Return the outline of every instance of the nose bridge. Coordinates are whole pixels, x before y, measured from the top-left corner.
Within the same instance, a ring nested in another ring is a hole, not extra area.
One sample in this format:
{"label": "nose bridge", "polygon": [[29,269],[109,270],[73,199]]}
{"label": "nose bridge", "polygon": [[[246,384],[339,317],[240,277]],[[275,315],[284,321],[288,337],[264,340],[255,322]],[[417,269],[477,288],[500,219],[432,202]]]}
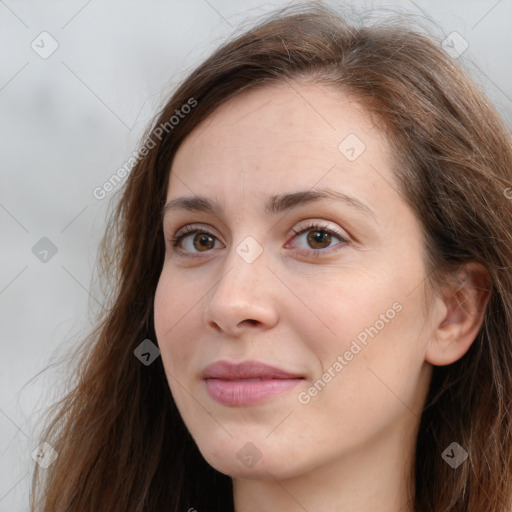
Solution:
{"label": "nose bridge", "polygon": [[262,245],[251,236],[247,236],[237,244],[228,249],[229,253],[226,258],[223,270],[223,275],[215,292],[217,295],[221,293],[226,289],[231,297],[239,296],[240,300],[248,294],[247,300],[260,288],[256,285],[268,278],[267,274],[271,274],[266,266],[268,262]]}
{"label": "nose bridge", "polygon": [[252,237],[248,236],[238,243],[227,249],[229,253],[224,262],[219,280],[208,299],[208,304],[206,310],[207,322],[215,324],[226,332],[231,331],[246,320],[269,325],[275,322],[276,318],[275,304],[273,298],[273,292],[274,288],[269,281],[273,278],[272,272],[267,268],[268,260],[261,244]]}

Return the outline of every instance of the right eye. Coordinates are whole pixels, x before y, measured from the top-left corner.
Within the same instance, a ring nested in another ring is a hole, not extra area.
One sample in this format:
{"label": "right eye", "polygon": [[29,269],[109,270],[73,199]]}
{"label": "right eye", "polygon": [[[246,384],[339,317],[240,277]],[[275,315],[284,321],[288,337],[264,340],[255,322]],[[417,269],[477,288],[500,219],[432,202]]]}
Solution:
{"label": "right eye", "polygon": [[[206,229],[192,226],[189,225],[179,230],[171,239],[171,244],[173,249],[179,249],[177,253],[194,254],[208,252],[208,250],[215,247],[215,243],[216,237]],[[183,247],[183,243],[188,244],[188,247]],[[194,253],[193,249],[198,251]]]}

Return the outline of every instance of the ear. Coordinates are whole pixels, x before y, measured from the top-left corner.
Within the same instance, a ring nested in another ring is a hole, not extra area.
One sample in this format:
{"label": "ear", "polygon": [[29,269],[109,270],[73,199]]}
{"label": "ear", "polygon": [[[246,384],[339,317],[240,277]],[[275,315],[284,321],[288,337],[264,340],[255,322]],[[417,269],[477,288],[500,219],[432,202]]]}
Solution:
{"label": "ear", "polygon": [[485,310],[491,294],[492,281],[485,267],[477,263],[472,262],[464,265],[452,276],[449,283],[443,287],[444,299],[439,299],[443,304],[442,313],[434,326],[434,336],[426,351],[426,360],[433,365],[441,366],[448,365],[458,360],[467,352],[474,341],[481,327],[483,321]]}

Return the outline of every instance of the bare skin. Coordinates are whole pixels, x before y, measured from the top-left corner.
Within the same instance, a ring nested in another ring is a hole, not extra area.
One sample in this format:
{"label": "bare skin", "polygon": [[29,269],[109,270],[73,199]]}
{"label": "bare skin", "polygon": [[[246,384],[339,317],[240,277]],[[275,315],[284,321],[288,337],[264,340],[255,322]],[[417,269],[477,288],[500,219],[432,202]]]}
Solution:
{"label": "bare skin", "polygon": [[[475,265],[465,290],[464,301],[454,292],[446,299],[424,294],[427,285],[420,225],[411,208],[399,197],[386,138],[362,107],[340,92],[324,86],[282,83],[245,92],[228,101],[188,136],[179,149],[172,165],[167,201],[183,196],[204,196],[219,203],[219,213],[169,210],[164,218],[166,256],[155,298],[155,329],[171,392],[185,423],[209,465],[233,478],[235,512],[369,512],[406,512],[411,509],[411,472],[416,434],[434,366],[453,363],[466,353],[480,328],[486,297],[479,292],[485,277]],[[200,375],[206,366],[221,359],[233,361],[258,360],[304,377],[295,388],[252,405],[230,407],[211,398]],[[356,199],[366,206],[338,199],[320,199],[271,215],[263,207],[269,196],[328,188]],[[199,231],[187,234],[174,249],[171,240],[179,229],[189,224]]]}

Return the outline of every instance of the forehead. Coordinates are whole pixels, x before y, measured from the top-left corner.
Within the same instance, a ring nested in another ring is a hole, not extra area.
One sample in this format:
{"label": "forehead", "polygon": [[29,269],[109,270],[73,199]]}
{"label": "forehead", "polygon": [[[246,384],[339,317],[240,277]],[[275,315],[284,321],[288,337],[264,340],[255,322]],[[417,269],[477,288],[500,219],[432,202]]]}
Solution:
{"label": "forehead", "polygon": [[382,186],[383,178],[394,179],[391,175],[389,147],[383,134],[363,106],[350,97],[332,87],[320,85],[281,82],[251,89],[232,98],[218,108],[189,134],[176,153],[171,170],[168,198],[184,194],[210,195],[214,192],[220,201],[234,192],[251,193],[260,198],[294,189],[309,189],[318,186],[344,187],[345,191],[360,187]]}

